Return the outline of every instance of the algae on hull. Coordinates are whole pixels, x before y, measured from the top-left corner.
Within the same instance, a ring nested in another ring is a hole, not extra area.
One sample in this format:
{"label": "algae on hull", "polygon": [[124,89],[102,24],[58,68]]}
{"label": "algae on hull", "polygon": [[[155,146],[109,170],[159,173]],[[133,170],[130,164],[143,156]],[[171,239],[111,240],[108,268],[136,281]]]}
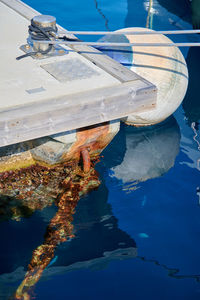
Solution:
{"label": "algae on hull", "polygon": [[0,148],[0,173],[2,173],[26,168],[37,164],[46,167],[53,167],[59,164],[76,160],[79,160],[83,152],[83,160],[85,156],[84,151],[85,148],[87,150],[90,157],[98,156],[101,152],[112,140],[119,130],[120,121],[114,121],[87,127],[73,131],[69,131],[58,134],[29,141],[13,145]]}

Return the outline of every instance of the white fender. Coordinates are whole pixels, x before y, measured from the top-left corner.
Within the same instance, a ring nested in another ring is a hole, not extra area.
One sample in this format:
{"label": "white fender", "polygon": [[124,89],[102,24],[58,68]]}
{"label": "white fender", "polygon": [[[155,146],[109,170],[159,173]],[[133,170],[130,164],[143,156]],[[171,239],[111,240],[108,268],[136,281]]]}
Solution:
{"label": "white fender", "polygon": [[[152,125],[160,122],[171,116],[181,103],[185,95],[188,84],[188,72],[185,60],[180,50],[175,46],[164,47],[162,46],[154,46],[150,47],[144,46],[131,46],[132,55],[128,53],[123,54],[123,60],[119,62],[123,63],[125,55],[126,55],[130,65],[130,69],[157,86],[158,91],[157,98],[157,104],[156,109],[149,111],[134,114],[130,115],[126,118],[122,119],[125,123],[140,126]],[[172,41],[167,37],[161,34],[131,35],[122,35],[131,43],[172,43]],[[134,28],[126,28],[118,31],[120,32],[135,31],[153,31],[145,28]],[[114,59],[121,60],[120,54],[115,55]],[[112,35],[112,39],[116,39],[116,36]],[[112,41],[110,36],[109,41]]]}

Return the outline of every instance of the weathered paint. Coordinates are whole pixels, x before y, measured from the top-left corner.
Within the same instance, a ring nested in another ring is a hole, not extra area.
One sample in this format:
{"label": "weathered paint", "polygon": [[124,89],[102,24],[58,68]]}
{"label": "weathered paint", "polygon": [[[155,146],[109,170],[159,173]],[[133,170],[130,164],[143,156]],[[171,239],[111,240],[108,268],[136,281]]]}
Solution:
{"label": "weathered paint", "polygon": [[92,156],[93,157],[98,155],[109,143],[113,138],[113,132],[110,132],[109,127],[109,123],[105,123],[104,125],[100,125],[88,127],[87,129],[81,129],[77,130],[77,139],[75,143],[72,146],[67,153],[63,155],[63,159],[64,161],[68,161],[74,158],[75,157],[79,157],[81,152],[83,148],[87,148],[91,157]]}
{"label": "weathered paint", "polygon": [[50,168],[63,163],[71,161],[79,161],[81,156],[85,158],[85,149],[87,149],[90,157],[98,156],[104,148],[108,145],[119,130],[119,121],[115,121],[80,129],[72,132],[66,132],[49,137],[46,137],[6,147],[0,148],[0,173],[3,173],[21,169],[36,165],[39,165]]}

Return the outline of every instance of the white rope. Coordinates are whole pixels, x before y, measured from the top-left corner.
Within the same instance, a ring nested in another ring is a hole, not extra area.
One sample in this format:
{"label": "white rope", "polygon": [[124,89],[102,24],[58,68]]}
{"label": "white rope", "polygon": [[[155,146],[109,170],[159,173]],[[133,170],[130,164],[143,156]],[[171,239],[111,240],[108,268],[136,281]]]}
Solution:
{"label": "white rope", "polygon": [[200,29],[196,30],[176,30],[170,31],[172,30],[166,31],[120,31],[80,31],[60,31],[57,33],[62,34],[67,34],[84,35],[120,35],[124,34],[131,35],[146,35],[151,34],[149,35],[156,34],[193,34],[200,33]]}
{"label": "white rope", "polygon": [[55,45],[59,44],[74,45],[79,45],[98,46],[105,46],[120,47],[135,46],[133,47],[141,46],[141,47],[145,46],[150,47],[169,47],[174,46],[183,47],[187,47],[200,46],[200,43],[128,43],[104,42],[106,43],[100,42],[89,42],[71,41],[62,41],[58,40],[60,41],[39,41],[39,43],[49,44],[53,44]]}

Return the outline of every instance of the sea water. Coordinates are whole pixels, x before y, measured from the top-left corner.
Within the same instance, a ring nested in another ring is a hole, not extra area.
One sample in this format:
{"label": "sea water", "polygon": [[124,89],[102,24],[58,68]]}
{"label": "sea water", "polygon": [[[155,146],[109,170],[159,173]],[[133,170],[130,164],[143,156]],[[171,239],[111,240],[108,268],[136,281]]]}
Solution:
{"label": "sea water", "polygon": [[[34,290],[34,298],[40,300],[85,299],[89,300],[132,299],[139,300],[148,299],[200,299],[200,132],[199,128],[200,112],[199,79],[200,75],[200,48],[180,48],[187,62],[190,76],[188,91],[182,104],[170,119],[163,123],[145,130],[122,125],[119,133],[105,150],[100,161],[96,166],[101,182],[100,187],[80,199],[74,218],[74,231],[75,237],[57,248],[54,259],[50,263]],[[149,1],[139,0],[75,0],[71,1],[57,0],[25,0],[26,3],[42,13],[56,16],[58,23],[69,30],[115,30],[127,27],[145,27],[148,13]],[[56,206],[51,206],[41,211],[37,211],[29,218],[23,218],[20,223],[12,220],[3,220],[0,224],[0,299],[9,299],[22,280],[34,249],[42,243],[46,227],[56,211]],[[189,2],[177,0],[153,0],[150,12],[149,25],[152,29],[161,30],[191,29]],[[170,36],[175,41],[199,41],[199,36]],[[85,35],[84,40],[93,40]]]}

